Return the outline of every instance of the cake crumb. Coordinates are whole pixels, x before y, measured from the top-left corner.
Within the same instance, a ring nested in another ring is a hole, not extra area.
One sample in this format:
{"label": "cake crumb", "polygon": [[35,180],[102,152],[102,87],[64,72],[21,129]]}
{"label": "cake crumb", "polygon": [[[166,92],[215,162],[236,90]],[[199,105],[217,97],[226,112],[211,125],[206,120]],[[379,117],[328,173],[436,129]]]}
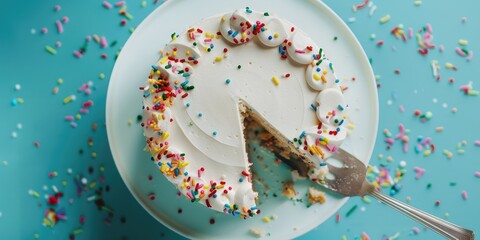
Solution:
{"label": "cake crumb", "polygon": [[292,179],[295,180],[302,180],[307,178],[302,176],[301,176],[298,171],[299,170],[293,170],[291,171]]}
{"label": "cake crumb", "polygon": [[255,236],[255,237],[260,238],[264,236],[264,231],[259,229],[254,228],[250,228],[250,233]]}
{"label": "cake crumb", "polygon": [[282,193],[285,196],[289,198],[293,198],[297,195],[296,194],[294,187],[293,182],[287,182],[283,184]]}
{"label": "cake crumb", "polygon": [[317,189],[313,187],[309,187],[309,202],[313,204],[318,203],[322,204],[325,203],[326,199],[325,200],[324,192]]}

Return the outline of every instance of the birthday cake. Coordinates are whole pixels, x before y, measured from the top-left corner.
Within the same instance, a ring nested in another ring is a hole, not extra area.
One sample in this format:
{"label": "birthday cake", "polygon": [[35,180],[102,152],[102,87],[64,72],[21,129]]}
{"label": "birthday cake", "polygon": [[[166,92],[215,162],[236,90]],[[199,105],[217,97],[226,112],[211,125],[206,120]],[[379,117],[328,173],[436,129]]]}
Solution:
{"label": "birthday cake", "polygon": [[345,103],[340,80],[336,78],[334,68],[322,49],[300,29],[288,21],[265,12],[260,12],[245,8],[203,19],[182,33],[171,33],[171,41],[163,48],[159,61],[152,66],[146,85],[142,86],[144,117],[142,121],[147,148],[160,172],[184,195],[193,202],[202,204],[209,208],[244,218],[251,217],[259,213],[256,202],[257,195],[252,186],[251,162],[248,155],[245,132],[252,121],[263,127],[273,136],[285,136],[289,142],[276,141],[281,147],[270,149],[280,149],[287,158],[293,148],[307,164],[311,166],[308,176],[313,181],[324,181],[329,169],[324,162],[339,146],[346,137],[346,111],[349,106]]}

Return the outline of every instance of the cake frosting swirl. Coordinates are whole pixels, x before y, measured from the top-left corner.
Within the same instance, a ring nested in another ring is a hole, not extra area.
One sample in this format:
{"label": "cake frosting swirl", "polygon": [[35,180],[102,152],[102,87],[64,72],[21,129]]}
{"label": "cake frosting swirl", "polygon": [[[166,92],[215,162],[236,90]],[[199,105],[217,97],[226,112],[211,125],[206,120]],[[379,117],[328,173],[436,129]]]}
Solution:
{"label": "cake frosting swirl", "polygon": [[259,12],[246,8],[204,19],[181,34],[172,33],[170,43],[166,45],[158,62],[152,66],[146,85],[140,88],[143,92],[144,119],[142,123],[147,144],[147,148],[160,172],[193,202],[197,202],[215,210],[244,218],[250,217],[259,213],[255,200],[258,194],[252,188],[250,166],[244,140],[240,101],[245,102],[280,132],[294,142],[296,146],[315,167],[309,175],[313,181],[322,181],[329,170],[323,163],[338,147],[346,137],[346,111],[348,106],[345,102],[340,82],[336,77],[333,66],[321,48],[301,30],[289,22],[265,12]]}

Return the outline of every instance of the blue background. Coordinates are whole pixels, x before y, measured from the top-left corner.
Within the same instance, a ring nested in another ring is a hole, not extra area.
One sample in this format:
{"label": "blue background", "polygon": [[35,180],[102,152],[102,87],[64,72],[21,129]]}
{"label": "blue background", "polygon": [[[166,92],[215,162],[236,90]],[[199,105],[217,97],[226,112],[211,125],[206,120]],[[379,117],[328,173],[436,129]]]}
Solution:
{"label": "blue background", "polygon": [[[26,1],[3,0],[0,10],[0,188],[0,239],[65,239],[76,230],[76,239],[175,239],[180,237],[157,222],[143,210],[128,191],[116,170],[109,150],[105,126],[105,102],[109,76],[117,53],[130,35],[130,28],[136,26],[161,3],[148,0],[145,7],[138,1],[127,1],[128,11],[133,17],[124,27],[119,23],[126,18],[118,14],[119,8],[106,9],[101,5],[102,1]],[[476,56],[470,62],[454,53],[460,39],[470,40],[465,48],[477,53],[480,24],[477,1],[423,1],[422,6],[415,6],[413,1],[374,0],[377,10],[369,17],[370,7],[353,12],[351,6],[361,1],[342,1],[326,0],[327,4],[350,26],[371,59],[374,72],[378,75],[380,116],[379,131],[371,165],[386,166],[392,175],[401,160],[407,163],[405,176],[398,182],[404,187],[394,196],[401,200],[411,199],[410,204],[473,230],[480,231],[480,178],[474,176],[475,171],[480,171],[479,147],[473,142],[480,139],[480,126],[478,122],[479,96],[465,96],[458,88],[471,82],[476,90],[480,70]],[[340,221],[335,222],[335,216],[299,239],[361,239],[363,231],[373,239],[381,239],[400,233],[400,239],[442,239],[415,222],[374,201],[367,203],[358,198],[353,198],[339,211]],[[404,42],[394,37],[390,32],[393,27],[402,24],[416,32],[423,27],[429,22],[433,28],[435,48],[426,56],[420,56],[415,38]],[[64,195],[55,209],[65,208],[68,220],[59,222],[52,228],[42,226],[44,212],[48,208],[44,196],[54,194],[51,186],[56,186]],[[383,129],[387,129],[395,135],[401,122],[409,131],[409,151],[404,154],[399,140],[387,151]],[[71,54],[83,45],[85,37],[94,35],[105,36],[109,42],[118,41],[114,47],[101,48],[93,40],[88,46],[88,50],[80,60]],[[436,149],[429,157],[412,150],[418,136],[431,137]],[[88,114],[82,114],[75,129],[63,117],[77,114],[83,102],[91,99],[94,103]],[[102,187],[105,205],[112,209],[114,214],[99,209],[88,198],[97,194]],[[97,184],[78,193],[73,179],[80,175]],[[434,114],[429,121],[423,123],[412,114],[415,109]],[[441,77],[438,82],[433,78],[430,63],[438,59]],[[64,34],[56,32],[55,21],[68,16],[69,22],[64,24]],[[92,83],[90,96],[78,91],[82,84]],[[427,171],[421,178],[416,179],[414,167],[423,167]],[[62,99],[74,93],[76,101],[64,104]],[[45,51],[45,44],[58,50],[55,56]],[[390,21],[381,25],[378,20],[387,14],[391,15]],[[459,70],[445,69],[445,62],[453,63]],[[444,149],[453,152],[453,157],[449,160],[443,153]],[[348,218],[345,214],[354,206],[359,206]],[[24,103],[12,104],[12,99],[22,98]],[[462,199],[461,191],[468,191],[468,199]],[[39,193],[39,199],[29,193],[30,189]],[[440,43],[445,46],[444,53],[437,50]],[[54,86],[59,88],[58,94],[51,93]],[[55,5],[61,5],[61,11],[54,11]],[[41,34],[42,27],[48,28],[48,33]],[[377,46],[378,39],[384,41],[383,46]],[[54,47],[57,41],[61,41],[62,47]],[[79,217],[84,215],[85,223],[80,223]],[[54,178],[48,176],[53,172],[59,173]],[[438,127],[444,127],[442,132],[434,131]],[[109,58],[101,59],[100,54],[106,54]],[[412,232],[414,227],[420,228],[418,233]],[[461,17],[467,17],[467,21],[462,24]],[[449,78],[455,78],[454,84],[448,82]],[[62,84],[56,83],[59,78],[64,79]],[[405,112],[399,110],[400,106],[404,106]],[[20,90],[15,89],[16,84],[21,86]],[[389,186],[382,190],[389,192]],[[371,34],[377,37],[372,41]],[[98,77],[103,73],[105,78]]]}

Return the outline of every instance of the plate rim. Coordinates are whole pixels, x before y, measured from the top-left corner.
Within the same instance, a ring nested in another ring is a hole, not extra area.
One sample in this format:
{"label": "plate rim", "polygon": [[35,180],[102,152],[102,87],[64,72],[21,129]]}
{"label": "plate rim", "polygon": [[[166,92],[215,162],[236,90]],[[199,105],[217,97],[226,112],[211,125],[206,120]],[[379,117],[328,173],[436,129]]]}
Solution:
{"label": "plate rim", "polygon": [[[148,206],[141,196],[141,194],[136,191],[126,175],[118,156],[118,151],[113,151],[116,149],[113,138],[114,133],[111,126],[113,125],[111,116],[113,111],[112,102],[114,79],[118,79],[119,65],[115,63],[109,80],[106,98],[106,128],[109,147],[116,167],[123,182],[131,194],[140,205],[156,220],[160,223],[181,236],[188,238],[195,238],[195,236],[190,234],[172,221],[166,221],[166,218],[161,218],[154,213],[155,211]],[[337,22],[351,39],[352,48],[355,49],[362,58],[359,62],[364,66],[361,67],[365,72],[367,78],[372,86],[369,86],[375,94],[371,97],[374,104],[372,113],[373,113],[372,119],[374,128],[372,131],[372,143],[367,151],[368,158],[366,164],[369,162],[372,155],[378,133],[379,113],[378,90],[375,84],[375,79],[372,67],[369,63],[368,58],[364,49],[358,40],[356,36],[344,21],[327,5],[321,0],[309,0],[308,2],[318,8],[323,8],[332,16],[332,20]],[[129,42],[133,42],[137,37],[135,33],[140,32],[151,23],[155,16],[165,8],[180,0],[171,1],[166,1],[149,14],[138,26],[133,34],[128,38],[123,47],[123,50],[119,53],[118,59],[122,58],[126,51],[124,51]],[[296,231],[294,237],[298,237],[310,231],[314,228],[320,226],[325,220],[319,224],[315,223],[313,228],[309,226]],[[339,201],[336,211],[341,208],[349,199],[349,197],[345,197]]]}

